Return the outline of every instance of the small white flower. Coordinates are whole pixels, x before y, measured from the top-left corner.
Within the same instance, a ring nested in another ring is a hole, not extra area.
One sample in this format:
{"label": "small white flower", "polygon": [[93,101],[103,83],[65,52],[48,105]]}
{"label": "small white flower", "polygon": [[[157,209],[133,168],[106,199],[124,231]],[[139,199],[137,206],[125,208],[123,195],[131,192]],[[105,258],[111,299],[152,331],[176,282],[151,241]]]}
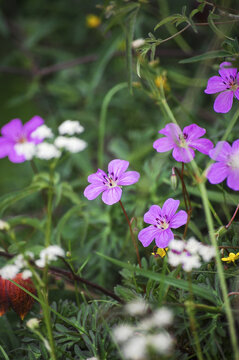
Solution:
{"label": "small white flower", "polygon": [[168,262],[171,266],[176,267],[182,263],[182,259],[181,254],[178,254],[171,251],[169,251],[168,254]]}
{"label": "small white flower", "polygon": [[171,240],[168,246],[169,246],[169,248],[174,250],[178,252],[182,252],[183,251],[185,246],[185,242],[181,240],[177,240],[173,239],[174,240]]}
{"label": "small white flower", "polygon": [[49,160],[55,158],[59,158],[61,154],[61,153],[53,144],[45,143],[47,142],[43,142],[39,144],[38,144],[36,148],[36,157],[40,159]]}
{"label": "small white flower", "polygon": [[21,254],[20,254],[16,256],[14,260],[14,264],[19,268],[23,268],[23,267],[27,266],[27,264],[25,260],[24,259],[23,255]]}
{"label": "small white flower", "polygon": [[135,49],[143,45],[144,45],[145,41],[143,38],[138,38],[140,39],[135,39],[132,43],[132,47]]}
{"label": "small white flower", "polygon": [[215,258],[215,250],[213,246],[205,245],[202,244],[199,249],[199,251],[198,251],[202,258],[205,262],[209,262],[214,256]]}
{"label": "small white flower", "polygon": [[40,252],[40,259],[36,260],[36,262],[35,262],[38,267],[43,267],[47,264],[46,263],[57,260],[57,257],[60,256],[64,257],[65,256],[65,252],[63,249],[56,245],[52,245],[44,249]]}
{"label": "small white flower", "polygon": [[125,309],[129,314],[133,316],[138,315],[142,315],[146,313],[148,308],[148,304],[142,299],[137,299],[139,300],[131,301],[130,303],[126,304]]}
{"label": "small white flower", "polygon": [[123,342],[124,342],[130,338],[128,337],[131,337],[133,333],[133,328],[131,326],[122,324],[113,329],[113,334],[115,341],[120,343]]}
{"label": "small white flower", "polygon": [[33,330],[39,327],[39,320],[36,318],[32,318],[30,319],[26,322],[26,326],[32,330]]}
{"label": "small white flower", "polygon": [[173,340],[169,333],[165,332],[161,332],[161,333],[150,335],[147,338],[147,346],[148,346],[152,347],[155,351],[161,354],[168,354],[172,348],[173,342]]}
{"label": "small white flower", "polygon": [[63,148],[70,152],[75,153],[83,151],[86,148],[87,144],[84,140],[79,139],[75,137],[70,137],[60,136],[58,137],[57,137],[54,143],[56,147],[61,149]]}
{"label": "small white flower", "polygon": [[27,279],[31,277],[32,277],[32,272],[29,270],[27,269],[23,271],[22,274],[22,279],[26,280]]}
{"label": "small white flower", "polygon": [[147,343],[146,342],[146,338],[144,335],[142,336],[137,335],[128,340],[123,347],[123,353],[126,359],[139,360],[144,359],[146,356],[146,347]]}
{"label": "small white flower", "polygon": [[6,222],[2,220],[0,220],[0,230],[4,230],[8,231],[10,229],[10,225]]}
{"label": "small white flower", "polygon": [[163,327],[171,325],[173,320],[173,315],[172,311],[165,307],[160,307],[162,308],[158,309],[153,313],[152,318],[154,325],[159,327]]}
{"label": "small white flower", "polygon": [[60,134],[63,135],[67,134],[68,135],[80,134],[81,133],[84,131],[84,127],[80,125],[80,123],[79,121],[67,120],[60,125],[58,129]]}
{"label": "small white flower", "polygon": [[199,268],[201,266],[200,257],[197,255],[193,255],[189,256],[185,255],[182,261],[182,264],[183,268],[186,272],[190,272],[191,271],[195,268]]}
{"label": "small white flower", "polygon": [[14,145],[14,148],[17,154],[21,156],[22,154],[26,159],[27,160],[31,160],[34,156],[36,152],[36,145],[32,142],[25,142],[23,143],[16,143],[18,144]]}
{"label": "small white flower", "polygon": [[193,237],[191,237],[187,242],[185,247],[187,251],[191,254],[197,254],[201,246],[201,243],[198,241]]}
{"label": "small white flower", "polygon": [[19,272],[20,270],[18,266],[12,264],[8,264],[10,265],[7,265],[0,269],[0,276],[4,279],[11,279],[15,278],[15,277]]}
{"label": "small white flower", "polygon": [[32,133],[31,134],[31,138],[35,138],[42,139],[51,138],[53,137],[53,133],[51,129],[44,124],[40,126]]}

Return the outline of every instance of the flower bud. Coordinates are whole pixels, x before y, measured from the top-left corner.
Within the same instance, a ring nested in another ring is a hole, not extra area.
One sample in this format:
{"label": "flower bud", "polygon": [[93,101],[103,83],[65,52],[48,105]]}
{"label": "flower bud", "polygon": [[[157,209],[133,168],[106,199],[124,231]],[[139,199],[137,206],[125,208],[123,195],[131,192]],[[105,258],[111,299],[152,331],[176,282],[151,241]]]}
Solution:
{"label": "flower bud", "polygon": [[10,225],[6,222],[2,220],[0,220],[0,230],[3,230],[8,231],[10,229]]}
{"label": "flower bud", "polygon": [[39,327],[39,320],[36,318],[33,318],[29,319],[26,323],[27,327],[32,330],[33,330]]}
{"label": "flower bud", "polygon": [[175,174],[175,170],[173,166],[172,171],[172,173],[170,177],[170,181],[172,189],[175,191],[176,191],[177,187],[177,175]]}

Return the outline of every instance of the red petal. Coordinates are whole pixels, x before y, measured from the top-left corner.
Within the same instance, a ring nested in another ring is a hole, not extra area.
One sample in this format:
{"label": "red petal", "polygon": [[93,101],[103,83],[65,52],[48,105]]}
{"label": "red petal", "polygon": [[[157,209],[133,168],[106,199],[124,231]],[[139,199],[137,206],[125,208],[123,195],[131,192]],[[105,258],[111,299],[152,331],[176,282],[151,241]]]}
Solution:
{"label": "red petal", "polygon": [[[6,279],[7,285],[6,283],[7,294],[10,301],[11,306],[13,309],[21,318],[23,320],[26,315],[30,310],[33,304],[34,300],[33,298],[14,284],[7,280]],[[22,274],[20,273],[16,275],[16,277],[12,280],[14,281],[20,285],[33,294],[37,294],[33,283],[31,279],[25,279],[27,280],[22,279]]]}
{"label": "red petal", "polygon": [[0,316],[4,315],[7,310],[8,310],[10,306],[6,290],[6,282],[7,280],[2,279],[0,275]]}

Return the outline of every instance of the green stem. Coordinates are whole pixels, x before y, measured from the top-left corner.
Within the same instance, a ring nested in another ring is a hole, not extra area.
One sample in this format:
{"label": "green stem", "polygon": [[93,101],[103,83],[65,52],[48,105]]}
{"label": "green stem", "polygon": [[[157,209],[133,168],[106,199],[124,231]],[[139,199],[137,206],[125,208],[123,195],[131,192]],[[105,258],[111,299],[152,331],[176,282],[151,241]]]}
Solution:
{"label": "green stem", "polygon": [[109,91],[104,98],[102,105],[100,116],[99,125],[99,131],[98,135],[99,139],[98,148],[98,168],[102,168],[103,163],[104,143],[105,132],[106,124],[106,119],[108,107],[111,100],[114,95],[119,91],[127,87],[128,87],[128,83],[124,82],[125,83],[120,83],[115,86],[111,89]]}

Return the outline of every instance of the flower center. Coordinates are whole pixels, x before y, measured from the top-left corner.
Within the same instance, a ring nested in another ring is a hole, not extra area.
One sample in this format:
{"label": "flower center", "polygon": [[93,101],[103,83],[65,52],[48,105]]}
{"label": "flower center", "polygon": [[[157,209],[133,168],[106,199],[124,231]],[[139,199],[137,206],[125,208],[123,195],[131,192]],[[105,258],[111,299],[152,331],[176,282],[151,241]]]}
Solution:
{"label": "flower center", "polygon": [[107,175],[109,176],[103,176],[104,179],[103,184],[110,188],[116,187],[118,186],[117,183],[118,177],[115,177],[114,179],[114,174],[112,173],[110,174]]}
{"label": "flower center", "polygon": [[158,225],[153,225],[156,227],[162,230],[166,230],[169,226],[170,221],[167,220],[167,216],[165,214],[165,217],[156,218],[157,224]]}
{"label": "flower center", "polygon": [[188,144],[187,146],[187,141],[186,141],[188,137],[189,136],[185,133],[181,134],[179,136],[179,146],[183,148],[187,148]]}
{"label": "flower center", "polygon": [[236,91],[238,87],[239,86],[237,82],[236,77],[234,77],[231,75],[228,77],[226,77],[227,81],[223,81],[224,84],[227,85],[227,90],[231,90]]}
{"label": "flower center", "polygon": [[18,144],[22,144],[27,142],[27,139],[23,136],[21,136],[17,141]]}
{"label": "flower center", "polygon": [[239,171],[239,152],[236,153],[231,155],[229,159],[228,164],[231,168],[238,169]]}

